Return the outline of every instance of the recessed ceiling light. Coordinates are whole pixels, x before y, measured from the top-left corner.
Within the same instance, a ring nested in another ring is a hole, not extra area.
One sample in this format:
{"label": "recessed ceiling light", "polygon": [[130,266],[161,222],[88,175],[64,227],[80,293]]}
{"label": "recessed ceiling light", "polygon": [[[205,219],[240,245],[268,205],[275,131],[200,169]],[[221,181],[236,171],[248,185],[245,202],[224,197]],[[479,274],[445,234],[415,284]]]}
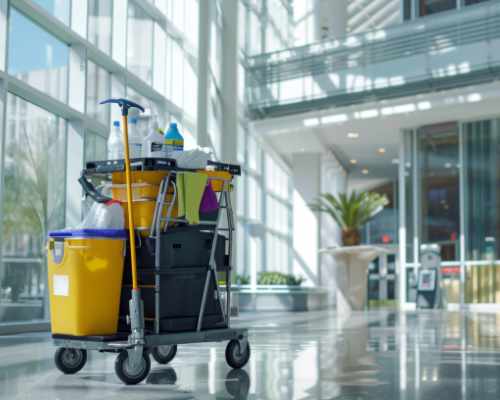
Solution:
{"label": "recessed ceiling light", "polygon": [[365,168],[364,169],[363,168],[361,172],[363,172],[361,173],[365,175],[369,173],[369,170]]}
{"label": "recessed ceiling light", "polygon": [[357,164],[357,160],[355,159],[351,159],[350,162],[352,164]]}
{"label": "recessed ceiling light", "polygon": [[381,148],[383,147],[380,148],[377,150],[379,154],[384,154],[386,152],[385,148]]}
{"label": "recessed ceiling light", "polygon": [[351,139],[355,139],[359,137],[359,133],[355,132],[349,132],[348,134],[347,132],[347,137]]}
{"label": "recessed ceiling light", "polygon": [[321,123],[325,124],[332,123],[340,122],[344,122],[348,120],[348,116],[345,114],[336,114],[338,115],[333,115],[325,116],[321,118]]}

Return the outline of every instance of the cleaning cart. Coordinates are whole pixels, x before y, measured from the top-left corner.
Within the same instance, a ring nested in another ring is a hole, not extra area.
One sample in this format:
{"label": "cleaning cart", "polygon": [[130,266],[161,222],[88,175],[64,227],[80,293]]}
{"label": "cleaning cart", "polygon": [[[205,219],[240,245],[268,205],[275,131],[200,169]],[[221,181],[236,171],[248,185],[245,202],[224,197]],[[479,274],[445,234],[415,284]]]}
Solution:
{"label": "cleaning cart", "polygon": [[[124,99],[113,99],[106,102],[118,103],[122,109],[125,143],[125,160],[112,160],[87,163],[79,181],[85,193],[97,202],[104,203],[112,199],[99,189],[101,183],[109,181],[115,184],[111,197],[120,197],[120,184],[126,179],[126,212],[129,234],[125,254],[113,254],[114,264],[118,264],[116,260],[123,260],[123,264],[114,266],[112,279],[106,283],[115,289],[106,296],[119,296],[109,299],[113,306],[105,306],[108,332],[84,331],[85,336],[74,330],[52,331],[53,342],[58,348],[55,355],[56,366],[66,374],[76,373],[86,364],[88,350],[116,353],[115,372],[125,384],[137,384],[147,377],[151,368],[150,355],[159,363],[166,364],[175,357],[179,344],[228,341],[225,354],[227,363],[233,368],[242,368],[248,361],[250,356],[247,329],[231,328],[231,266],[234,229],[234,219],[230,193],[233,187],[233,177],[241,173],[240,166],[209,161],[205,169],[196,171],[177,167],[175,160],[164,158],[129,159],[126,141],[128,108],[141,106]],[[93,246],[93,241],[78,249],[80,257],[71,257],[71,250],[65,237],[63,247],[67,254],[63,256],[54,251],[49,251],[49,280],[66,274],[55,274],[58,269],[82,269],[89,283],[97,271],[103,276],[96,260],[112,256],[93,253],[94,257],[88,257],[85,252]],[[192,179],[201,179],[216,201],[216,210],[208,213],[190,213],[188,198]],[[69,281],[63,297],[50,293],[53,326],[67,326],[58,322],[68,319],[60,310],[68,310],[64,305],[65,300],[82,308],[81,293],[88,295],[92,284],[76,293],[71,291],[73,286]],[[134,229],[135,196],[145,188],[156,195],[152,209],[141,216],[141,229]],[[56,248],[56,238],[50,237],[48,250]],[[77,316],[72,315],[69,319],[85,318],[92,314],[83,312]],[[116,293],[116,280],[121,278],[121,294]],[[125,241],[123,234],[114,233],[113,239]],[[109,322],[116,323],[116,332],[109,332]],[[157,185],[157,190],[152,190],[145,184]],[[95,298],[105,303],[102,293]],[[79,279],[76,274],[68,279]],[[70,264],[75,258],[80,262]],[[84,320],[82,326],[88,327]],[[102,251],[102,242],[98,249]]]}

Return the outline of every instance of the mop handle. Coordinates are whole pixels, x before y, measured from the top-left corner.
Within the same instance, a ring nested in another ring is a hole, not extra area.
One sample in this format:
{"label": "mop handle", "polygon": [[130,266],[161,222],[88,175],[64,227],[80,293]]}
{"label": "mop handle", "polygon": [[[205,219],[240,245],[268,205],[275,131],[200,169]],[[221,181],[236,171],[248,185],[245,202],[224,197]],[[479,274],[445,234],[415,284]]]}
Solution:
{"label": "mop handle", "polygon": [[133,218],[132,199],[132,187],[131,178],[129,149],[128,136],[128,112],[129,108],[137,108],[143,112],[144,112],[144,108],[138,104],[125,99],[109,99],[101,102],[100,104],[115,103],[121,107],[122,114],[123,133],[124,151],[125,159],[124,159],[126,179],[127,209],[130,250],[131,262],[132,288],[134,291],[138,289],[137,278],[137,261],[136,257],[135,234]]}

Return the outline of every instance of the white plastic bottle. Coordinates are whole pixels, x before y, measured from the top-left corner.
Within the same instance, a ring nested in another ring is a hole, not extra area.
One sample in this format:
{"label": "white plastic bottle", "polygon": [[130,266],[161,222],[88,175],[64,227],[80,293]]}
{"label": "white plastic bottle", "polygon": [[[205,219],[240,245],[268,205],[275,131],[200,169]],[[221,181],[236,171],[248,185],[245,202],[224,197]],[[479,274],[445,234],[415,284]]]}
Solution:
{"label": "white plastic bottle", "polygon": [[156,120],[149,124],[147,135],[143,138],[142,152],[144,158],[164,158],[165,156],[163,141],[164,141],[163,132],[158,128],[158,124]]}
{"label": "white plastic bottle", "polygon": [[113,126],[110,132],[107,143],[107,156],[108,160],[116,160],[124,158],[124,154],[123,141],[121,132],[120,127],[120,121],[114,121]]}
{"label": "white plastic bottle", "polygon": [[131,117],[130,119],[128,132],[129,150],[129,154],[130,158],[142,158],[142,143],[143,139],[138,129],[137,123],[138,119],[137,117]]}

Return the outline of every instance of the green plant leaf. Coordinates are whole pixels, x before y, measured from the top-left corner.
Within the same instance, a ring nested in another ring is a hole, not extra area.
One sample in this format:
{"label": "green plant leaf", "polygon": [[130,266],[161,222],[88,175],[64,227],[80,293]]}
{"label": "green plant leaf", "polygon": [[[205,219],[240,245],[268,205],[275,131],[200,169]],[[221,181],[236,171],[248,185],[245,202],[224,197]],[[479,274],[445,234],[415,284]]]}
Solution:
{"label": "green plant leaf", "polygon": [[331,216],[343,230],[350,229],[358,229],[381,211],[388,203],[387,196],[372,192],[360,192],[353,191],[349,194],[345,193],[339,193],[337,197],[330,193],[325,193],[321,194],[310,204],[310,208],[314,211],[325,213]]}

